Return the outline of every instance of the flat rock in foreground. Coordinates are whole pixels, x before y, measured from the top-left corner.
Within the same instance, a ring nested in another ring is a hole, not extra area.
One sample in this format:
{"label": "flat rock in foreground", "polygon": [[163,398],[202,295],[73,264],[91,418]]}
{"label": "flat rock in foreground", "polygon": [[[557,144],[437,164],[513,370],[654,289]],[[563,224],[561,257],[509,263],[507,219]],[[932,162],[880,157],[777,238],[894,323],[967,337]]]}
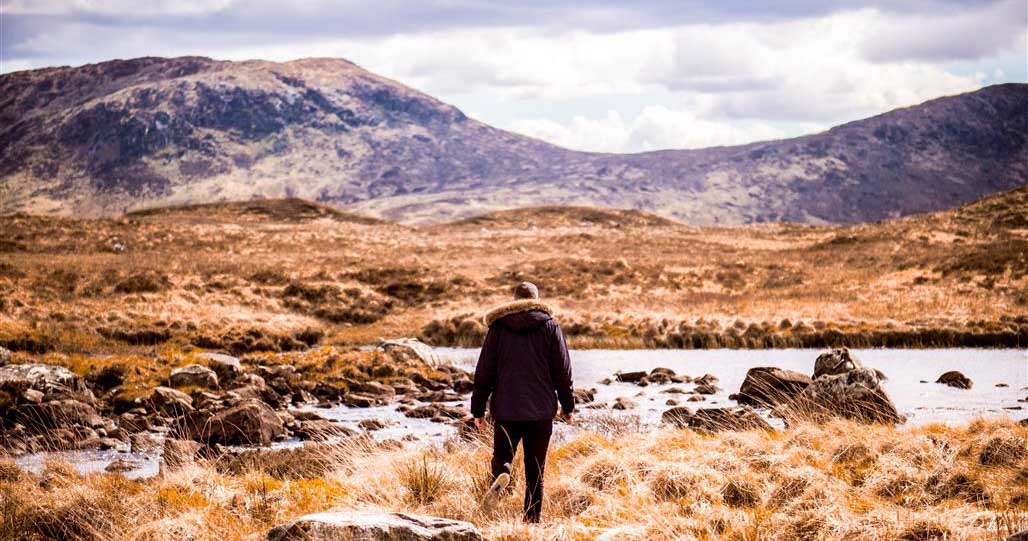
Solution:
{"label": "flat rock in foreground", "polygon": [[268,541],[485,541],[476,527],[471,523],[429,516],[403,513],[365,512],[325,512],[306,515],[292,522],[274,527],[268,534]]}

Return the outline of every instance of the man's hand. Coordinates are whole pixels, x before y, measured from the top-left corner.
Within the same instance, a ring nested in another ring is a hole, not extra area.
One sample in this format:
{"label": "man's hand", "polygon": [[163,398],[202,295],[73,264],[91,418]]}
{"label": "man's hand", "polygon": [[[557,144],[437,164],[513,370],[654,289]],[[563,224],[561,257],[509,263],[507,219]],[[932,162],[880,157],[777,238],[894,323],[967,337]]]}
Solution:
{"label": "man's hand", "polygon": [[574,414],[575,413],[571,412],[569,413],[565,413],[563,414],[564,420],[566,424],[573,424],[574,418]]}
{"label": "man's hand", "polygon": [[476,417],[478,418],[474,418],[474,424],[475,428],[479,431],[483,431],[486,427],[485,417]]}

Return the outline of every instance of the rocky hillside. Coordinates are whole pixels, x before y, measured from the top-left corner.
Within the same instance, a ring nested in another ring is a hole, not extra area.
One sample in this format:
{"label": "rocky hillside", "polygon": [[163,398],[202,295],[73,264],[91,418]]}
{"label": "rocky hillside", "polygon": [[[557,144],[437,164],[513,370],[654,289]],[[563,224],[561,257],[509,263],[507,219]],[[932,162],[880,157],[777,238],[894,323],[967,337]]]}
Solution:
{"label": "rocky hillside", "polygon": [[772,221],[855,223],[950,207],[1028,182],[1028,85],[999,85],[846,124],[820,134],[780,141],[688,151],[673,150],[627,155],[575,152],[483,125],[448,105],[339,59],[309,59],[283,63],[258,61],[230,62],[188,57],[120,60],[91,65],[18,72],[0,76],[0,211],[90,216],[118,214],[147,207],[269,197],[299,197],[377,217],[413,223],[442,221],[505,208],[546,205],[578,205],[641,209],[696,224],[733,224]]}

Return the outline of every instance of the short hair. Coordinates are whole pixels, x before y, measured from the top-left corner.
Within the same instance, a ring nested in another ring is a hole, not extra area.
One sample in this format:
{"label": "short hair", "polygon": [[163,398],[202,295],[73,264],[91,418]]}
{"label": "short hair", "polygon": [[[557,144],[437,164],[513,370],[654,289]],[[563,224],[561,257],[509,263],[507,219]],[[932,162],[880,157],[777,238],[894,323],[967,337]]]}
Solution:
{"label": "short hair", "polygon": [[514,299],[539,299],[539,292],[537,286],[534,284],[528,281],[519,283],[514,289]]}

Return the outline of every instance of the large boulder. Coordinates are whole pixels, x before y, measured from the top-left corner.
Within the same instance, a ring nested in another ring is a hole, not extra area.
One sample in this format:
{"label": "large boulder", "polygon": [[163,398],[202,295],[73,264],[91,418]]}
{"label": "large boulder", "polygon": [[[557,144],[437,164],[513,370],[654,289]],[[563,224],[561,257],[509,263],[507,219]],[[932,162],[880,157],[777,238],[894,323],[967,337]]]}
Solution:
{"label": "large boulder", "polygon": [[417,339],[413,338],[399,338],[401,339],[383,340],[377,344],[377,348],[391,355],[398,360],[411,364],[423,364],[433,368],[438,368],[444,364],[440,356],[436,354],[431,347]]}
{"label": "large boulder", "polygon": [[804,374],[798,372],[772,367],[755,367],[748,371],[735,399],[741,404],[762,407],[773,407],[792,400],[811,383],[811,378]]}
{"label": "large boulder", "polygon": [[171,417],[176,417],[193,411],[192,398],[188,395],[180,391],[166,387],[159,386],[154,389],[151,394],[149,400],[150,406],[155,410]]}
{"label": "large boulder", "polygon": [[90,394],[81,379],[69,370],[63,367],[36,363],[28,363],[24,364],[9,364],[5,366],[0,366],[0,389],[13,395],[19,395],[28,389],[33,389],[41,392],[48,396],[72,393],[77,394]]}
{"label": "large boulder", "polygon": [[960,389],[971,389],[973,385],[973,381],[962,373],[954,370],[955,371],[948,371],[939,376],[935,383],[943,384]]}
{"label": "large boulder", "polygon": [[811,384],[798,394],[794,400],[776,410],[786,421],[819,420],[835,416],[866,422],[873,422],[894,424],[904,422],[905,418],[898,413],[895,405],[882,386],[880,374],[874,369],[859,367],[840,374],[823,375],[814,379]]}
{"label": "large boulder", "polygon": [[220,381],[225,382],[229,382],[244,372],[240,359],[233,356],[225,354],[212,352],[205,352],[196,355],[197,358],[206,360],[208,367],[212,369],[217,375]]}
{"label": "large boulder", "polygon": [[277,526],[270,530],[267,537],[268,541],[484,541],[483,537],[472,523],[416,514],[353,511],[349,512],[329,512],[306,515],[289,523]]}
{"label": "large boulder", "polygon": [[673,407],[662,414],[662,422],[681,428],[689,428],[700,432],[741,431],[758,429],[770,431],[774,429],[764,419],[751,408],[747,406],[740,406],[736,407],[698,409],[695,413],[687,407]]}
{"label": "large boulder", "polygon": [[35,404],[28,404],[18,408],[17,421],[33,431],[39,432],[55,428],[79,426],[88,427],[103,427],[103,420],[91,405],[74,399],[62,399]]}
{"label": "large boulder", "polygon": [[191,439],[213,445],[217,444],[228,445],[269,445],[279,437],[286,434],[286,429],[280,417],[264,402],[252,399],[243,401],[208,418],[202,418],[200,414],[193,415],[187,427],[190,432]]}
{"label": "large boulder", "polygon": [[862,365],[858,359],[849,352],[848,348],[842,347],[819,355],[815,361],[815,365],[813,378],[816,379],[824,375],[833,375],[844,374],[850,371],[858,368],[862,368]]}
{"label": "large boulder", "polygon": [[186,366],[172,370],[169,377],[169,383],[171,387],[185,387],[218,388],[218,378],[215,372],[208,367],[197,364],[191,364]]}

